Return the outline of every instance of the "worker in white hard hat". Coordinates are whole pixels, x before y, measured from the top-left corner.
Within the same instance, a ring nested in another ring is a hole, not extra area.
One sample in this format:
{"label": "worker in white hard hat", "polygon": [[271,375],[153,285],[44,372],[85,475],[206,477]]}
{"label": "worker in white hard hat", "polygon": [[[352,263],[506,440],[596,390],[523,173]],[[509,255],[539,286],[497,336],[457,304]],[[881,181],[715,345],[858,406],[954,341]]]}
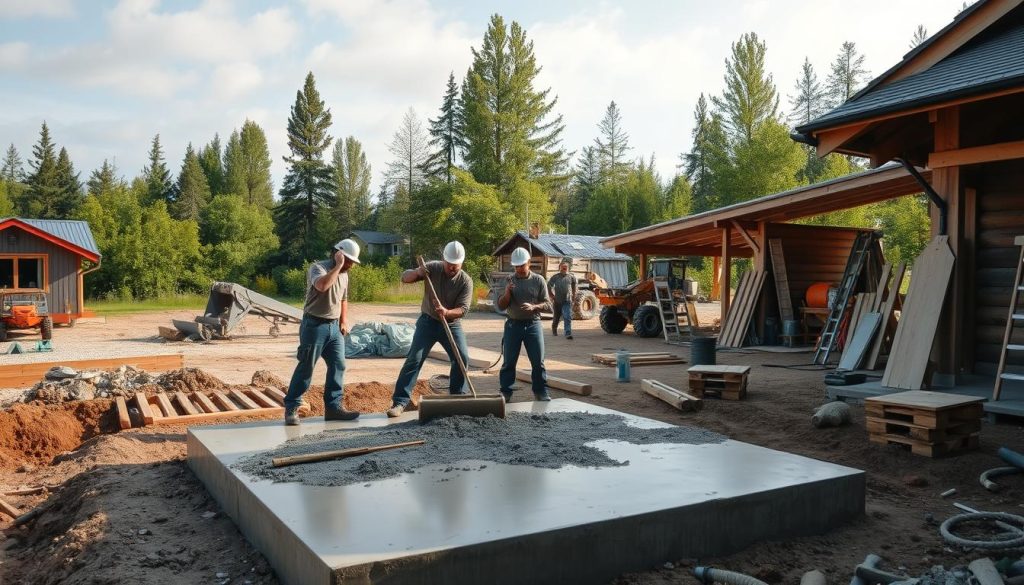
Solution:
{"label": "worker in white hard hat", "polygon": [[360,416],[358,412],[346,411],[343,406],[343,391],[345,364],[345,336],[349,332],[348,306],[349,270],[359,262],[360,246],[352,239],[343,239],[334,246],[331,258],[311,264],[307,274],[307,292],[299,332],[298,363],[291,378],[285,401],[285,425],[299,425],[298,411],[304,393],[309,389],[314,368],[319,359],[323,358],[328,366],[324,391],[325,420],[353,420]]}
{"label": "worker in white hard hat", "polygon": [[550,308],[547,283],[542,275],[530,271],[530,254],[525,248],[519,247],[511,253],[510,262],[514,269],[503,294],[497,301],[499,309],[506,310],[507,317],[503,335],[503,363],[499,376],[500,389],[507,402],[512,400],[513,386],[516,379],[516,369],[521,347],[525,347],[531,366],[531,381],[535,400],[548,402],[550,398],[547,388],[547,378],[544,363],[544,339],[540,319],[541,311]]}
{"label": "worker in white hard hat", "polygon": [[[453,352],[458,351],[464,363],[468,363],[468,347],[460,319],[469,311],[473,288],[472,278],[462,268],[466,254],[464,246],[459,241],[451,241],[444,248],[441,261],[425,262],[425,269],[420,267],[404,271],[401,277],[402,283],[413,283],[429,278],[437,295],[437,302],[432,302],[425,282],[421,310],[407,357],[396,381],[391,408],[387,410],[387,416],[396,417],[402,414],[411,401],[412,391],[424,361],[435,343],[440,343],[446,352],[451,363],[449,378],[449,393],[462,395],[468,391],[468,385]],[[452,348],[441,319],[448,323],[457,348]]]}

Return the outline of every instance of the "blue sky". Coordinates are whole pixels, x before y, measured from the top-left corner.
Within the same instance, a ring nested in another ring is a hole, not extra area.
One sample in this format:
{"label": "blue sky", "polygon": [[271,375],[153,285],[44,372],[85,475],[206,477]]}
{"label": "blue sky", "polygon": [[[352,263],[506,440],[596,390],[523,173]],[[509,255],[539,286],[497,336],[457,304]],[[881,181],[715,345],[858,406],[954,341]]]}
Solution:
{"label": "blue sky", "polygon": [[566,125],[564,145],[575,152],[595,139],[598,122],[611,99],[619,104],[634,156],[654,156],[665,181],[675,174],[679,154],[689,149],[693,108],[700,93],[719,94],[730,44],[745,32],[755,31],[768,43],[767,62],[785,107],[804,58],[809,56],[822,81],[842,41],[856,41],[872,74],[879,74],[901,58],[918,23],[934,33],[947,24],[961,7],[963,0],[847,1],[762,0],[587,2],[582,0],[477,2],[448,0],[165,1],[151,0],[0,0],[0,148],[12,143],[27,160],[45,118],[58,145],[66,146],[83,179],[105,159],[115,160],[121,173],[131,178],[143,168],[151,137],[159,132],[170,168],[177,174],[187,144],[204,145],[218,132],[223,140],[248,117],[261,125],[269,137],[275,189],[284,177],[285,127],[290,107],[307,71],[312,71],[334,119],[332,136],[354,136],[364,144],[378,185],[389,158],[387,145],[409,107],[423,120],[435,116],[449,71],[460,80],[471,60],[470,46],[478,46],[492,12],[523,24],[543,68],[538,85],[551,88]]}

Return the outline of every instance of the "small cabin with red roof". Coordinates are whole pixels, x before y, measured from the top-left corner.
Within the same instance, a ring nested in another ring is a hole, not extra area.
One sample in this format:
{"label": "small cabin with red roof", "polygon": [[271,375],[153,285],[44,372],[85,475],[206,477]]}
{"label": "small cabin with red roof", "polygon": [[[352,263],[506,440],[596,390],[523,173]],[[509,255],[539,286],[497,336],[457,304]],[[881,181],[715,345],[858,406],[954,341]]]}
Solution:
{"label": "small cabin with red roof", "polygon": [[79,318],[92,315],[84,307],[84,275],[100,268],[101,255],[87,222],[74,220],[2,218],[0,222],[0,293],[15,292],[47,292],[49,311],[54,323],[70,323]]}

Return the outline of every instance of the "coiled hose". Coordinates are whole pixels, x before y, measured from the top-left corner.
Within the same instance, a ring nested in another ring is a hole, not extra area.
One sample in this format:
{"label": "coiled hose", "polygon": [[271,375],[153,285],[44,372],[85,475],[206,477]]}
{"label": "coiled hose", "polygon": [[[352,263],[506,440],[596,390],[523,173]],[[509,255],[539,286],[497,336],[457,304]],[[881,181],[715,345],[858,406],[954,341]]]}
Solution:
{"label": "coiled hose", "polygon": [[996,492],[1001,488],[991,479],[999,476],[1024,473],[1024,470],[1016,467],[999,467],[997,468],[989,469],[981,474],[979,478],[980,483],[989,491]]}
{"label": "coiled hose", "polygon": [[[1024,517],[1012,514],[1000,512],[979,512],[961,514],[953,516],[944,521],[940,527],[940,533],[947,543],[967,548],[972,548],[984,550],[1003,550],[1024,548],[1024,529],[1018,527],[1024,527]],[[1000,521],[1010,524],[1015,531],[1003,533],[998,540],[971,540],[952,534],[953,527],[964,522],[976,522],[985,520]]]}
{"label": "coiled hose", "polygon": [[889,572],[879,569],[877,566],[881,559],[876,555],[871,554],[867,556],[864,562],[855,568],[855,577],[866,583],[879,583],[886,585],[896,582],[904,581],[908,580],[908,576]]}
{"label": "coiled hose", "polygon": [[727,585],[767,585],[766,583],[751,576],[736,572],[706,567],[699,566],[694,568],[693,573],[697,579],[706,585],[713,583],[721,583]]}

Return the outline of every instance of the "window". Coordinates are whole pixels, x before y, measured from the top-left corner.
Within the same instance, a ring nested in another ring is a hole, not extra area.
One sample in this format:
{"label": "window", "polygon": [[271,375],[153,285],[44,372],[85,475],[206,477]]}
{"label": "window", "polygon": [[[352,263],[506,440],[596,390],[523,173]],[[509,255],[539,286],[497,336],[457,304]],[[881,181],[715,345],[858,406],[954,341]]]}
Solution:
{"label": "window", "polygon": [[10,256],[0,257],[0,289],[29,290],[42,290],[46,288],[46,256],[38,255],[30,256]]}

